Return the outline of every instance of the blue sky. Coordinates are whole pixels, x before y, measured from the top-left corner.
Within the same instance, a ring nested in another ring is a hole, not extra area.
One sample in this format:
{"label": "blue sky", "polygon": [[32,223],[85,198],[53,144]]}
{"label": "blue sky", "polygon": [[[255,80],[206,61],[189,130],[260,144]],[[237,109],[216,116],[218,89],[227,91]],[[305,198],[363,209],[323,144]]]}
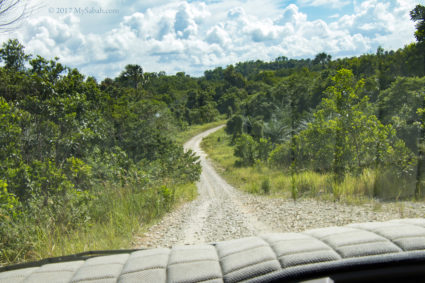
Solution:
{"label": "blue sky", "polygon": [[292,58],[310,58],[320,52],[327,52],[335,58],[375,52],[378,46],[388,49],[397,49],[414,41],[414,23],[410,20],[409,11],[417,4],[424,4],[424,0],[392,0],[388,1],[370,0],[361,1],[355,0],[211,0],[207,1],[187,0],[164,1],[160,0],[131,1],[127,0],[40,0],[32,2],[35,8],[14,32],[0,35],[0,40],[4,42],[9,38],[18,38],[24,45],[28,53],[41,55],[46,58],[59,57],[61,62],[71,67],[78,67],[84,74],[94,76],[99,80],[117,76],[127,64],[139,64],[148,72],[166,71],[167,75],[182,71],[195,76],[202,75],[205,70],[249,60],[273,60],[280,55]]}

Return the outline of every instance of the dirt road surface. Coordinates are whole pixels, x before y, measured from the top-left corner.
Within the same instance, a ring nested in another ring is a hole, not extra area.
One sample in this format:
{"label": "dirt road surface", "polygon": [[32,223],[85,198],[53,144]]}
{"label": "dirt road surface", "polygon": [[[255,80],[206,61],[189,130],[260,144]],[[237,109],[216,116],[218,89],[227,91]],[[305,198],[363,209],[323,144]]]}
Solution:
{"label": "dirt road surface", "polygon": [[409,202],[397,203],[350,205],[339,203],[302,199],[296,202],[286,199],[246,194],[232,187],[217,173],[205,152],[201,151],[200,144],[203,138],[224,126],[220,126],[204,132],[194,137],[184,144],[184,148],[193,150],[200,158],[202,169],[200,180],[197,184],[199,196],[192,202],[186,203],[166,215],[160,222],[153,226],[144,234],[135,238],[134,243],[135,248],[154,247],[168,247],[181,244],[192,244],[214,242],[273,232],[285,232],[302,231],[306,229],[346,224],[355,222],[380,221],[405,217],[425,217],[425,204]]}

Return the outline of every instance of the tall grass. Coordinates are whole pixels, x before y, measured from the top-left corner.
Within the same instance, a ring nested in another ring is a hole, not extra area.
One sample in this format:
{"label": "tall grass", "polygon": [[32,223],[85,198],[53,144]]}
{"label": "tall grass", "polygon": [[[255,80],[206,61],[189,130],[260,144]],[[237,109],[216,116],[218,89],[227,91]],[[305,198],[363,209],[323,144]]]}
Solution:
{"label": "tall grass", "polygon": [[95,188],[95,198],[89,209],[89,217],[84,224],[71,230],[67,230],[67,225],[52,225],[42,217],[34,215],[28,215],[15,227],[19,231],[10,231],[19,233],[22,249],[5,253],[0,263],[5,264],[35,260],[93,250],[99,250],[131,248],[133,239],[136,234],[140,233],[157,220],[173,207],[184,201],[192,200],[197,194],[196,184],[186,184],[168,188],[162,187],[145,189],[107,184]]}

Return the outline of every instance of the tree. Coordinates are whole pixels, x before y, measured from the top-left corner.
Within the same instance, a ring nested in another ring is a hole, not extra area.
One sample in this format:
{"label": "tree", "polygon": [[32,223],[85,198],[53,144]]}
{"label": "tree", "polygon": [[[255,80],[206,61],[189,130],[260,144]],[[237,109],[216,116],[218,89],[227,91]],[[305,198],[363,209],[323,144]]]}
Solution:
{"label": "tree", "polygon": [[[423,75],[425,75],[425,6],[417,5],[410,13],[411,19],[416,22],[416,27],[415,36],[418,42],[419,46],[422,51],[423,61]],[[415,194],[418,199],[421,195],[421,190],[420,185],[422,177],[423,172],[425,169],[425,154],[424,150],[425,140],[425,130],[423,126],[420,129],[418,145],[419,145],[417,172],[416,187]],[[425,108],[425,99],[422,104],[422,108]]]}
{"label": "tree", "polygon": [[16,71],[23,71],[25,68],[25,62],[29,60],[30,56],[25,54],[23,45],[21,45],[17,39],[9,39],[7,43],[3,43],[2,49],[0,49],[0,56],[1,60],[5,62],[5,68]]}
{"label": "tree", "polygon": [[324,52],[321,52],[316,55],[312,63],[316,65],[319,64],[323,67],[321,68],[324,69],[326,65],[330,63],[332,56]]}
{"label": "tree", "polygon": [[332,168],[337,180],[341,181],[347,172],[360,173],[363,168],[370,167],[396,167],[400,169],[397,174],[410,169],[412,155],[401,140],[397,138],[396,133],[392,125],[383,125],[371,111],[367,96],[359,97],[363,84],[362,80],[356,82],[351,71],[346,69],[342,69],[333,77],[334,85],[327,89],[327,98],[323,99],[319,109],[314,116],[314,121],[308,124],[307,128],[298,135],[297,139],[300,139],[303,159],[314,166],[315,170],[328,171]]}
{"label": "tree", "polygon": [[378,97],[377,106],[379,110],[379,117],[382,123],[387,124],[393,124],[399,137],[404,140],[406,144],[413,152],[418,153],[418,146],[417,142],[420,129],[418,123],[421,119],[417,113],[417,109],[421,107],[425,98],[425,77],[420,78],[398,77],[387,90],[381,91]]}
{"label": "tree", "polygon": [[3,97],[0,97],[0,164],[0,174],[8,170],[8,167],[12,167],[16,163],[17,163],[20,157],[20,136],[22,131],[18,123],[21,116],[19,112],[15,107],[11,107],[5,100]]}
{"label": "tree", "polygon": [[218,109],[221,113],[225,113],[231,116],[230,113],[234,113],[238,111],[241,101],[248,96],[245,90],[243,89],[239,89],[235,87],[230,87],[232,88],[227,89],[225,93],[222,96],[218,98]]}
{"label": "tree", "polygon": [[130,64],[125,66],[125,70],[121,72],[120,76],[116,80],[124,85],[122,86],[130,87],[136,89],[138,89],[140,83],[143,87],[144,81],[144,77],[143,68],[140,66],[136,64]]}
{"label": "tree", "polygon": [[235,153],[233,154],[241,159],[237,161],[239,165],[248,166],[252,166],[254,163],[258,155],[257,150],[257,144],[255,140],[250,135],[246,134],[242,134],[237,140],[234,152]]}
{"label": "tree", "polygon": [[66,69],[63,65],[58,62],[59,58],[55,57],[54,60],[49,60],[49,61],[40,56],[36,56],[36,58],[31,60],[30,61],[30,65],[32,66],[31,73],[33,73],[44,80],[49,82],[52,83],[56,82],[59,78],[60,76]]}
{"label": "tree", "polygon": [[240,115],[236,115],[227,121],[226,127],[225,129],[227,133],[232,135],[232,142],[234,142],[237,137],[240,136],[243,132],[244,121],[243,116]]}
{"label": "tree", "polygon": [[415,34],[414,34],[418,42],[424,42],[425,40],[425,6],[418,4],[410,13],[411,19],[416,22],[417,22],[416,26],[416,30]]}
{"label": "tree", "polygon": [[258,140],[264,136],[264,125],[262,121],[258,120],[257,120],[253,122],[251,131],[251,135]]}
{"label": "tree", "polygon": [[240,88],[244,87],[246,83],[244,78],[240,73],[236,72],[236,71],[233,65],[229,65],[224,71],[224,73],[223,73],[225,81],[226,81],[232,86],[234,86]]}
{"label": "tree", "polygon": [[423,63],[423,73],[425,76],[425,6],[421,5],[417,5],[410,13],[411,19],[416,22],[416,29],[415,34],[414,34],[420,46],[420,49],[422,49]]}

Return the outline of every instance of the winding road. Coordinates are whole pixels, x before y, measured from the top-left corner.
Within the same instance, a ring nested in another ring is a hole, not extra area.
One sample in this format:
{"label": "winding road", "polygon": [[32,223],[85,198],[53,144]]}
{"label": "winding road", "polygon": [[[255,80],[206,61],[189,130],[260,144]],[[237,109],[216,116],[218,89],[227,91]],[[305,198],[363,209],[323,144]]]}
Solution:
{"label": "winding road", "polygon": [[225,126],[220,126],[215,128],[208,130],[192,138],[184,144],[185,151],[191,149],[200,157],[200,161],[202,168],[200,179],[197,184],[199,194],[196,200],[186,204],[169,214],[159,223],[153,226],[145,236],[139,239],[140,245],[155,246],[171,246],[177,244],[192,244],[209,242],[259,234],[272,231],[268,226],[258,220],[240,200],[242,193],[238,191],[226,182],[214,169],[205,152],[201,150],[200,145],[203,138],[212,133],[220,129]]}
{"label": "winding road", "polygon": [[425,204],[419,203],[403,202],[401,211],[400,203],[390,203],[380,204],[368,203],[361,205],[352,205],[308,199],[303,199],[296,202],[287,199],[247,194],[240,191],[231,186],[217,173],[207,155],[200,147],[201,139],[225,126],[223,125],[206,131],[192,138],[184,144],[185,151],[191,149],[200,157],[202,172],[197,186],[199,195],[194,201],[186,203],[169,213],[158,223],[154,225],[145,233],[135,238],[133,246],[137,248],[154,247],[170,247],[174,245],[205,243],[232,239],[273,232],[301,231],[306,229],[339,225],[343,225],[354,222],[379,221],[405,217],[423,217],[425,213]]}
{"label": "winding road", "polygon": [[212,133],[220,129],[225,126],[219,126],[196,136],[187,142],[184,146],[186,150],[190,149],[196,153],[200,158],[202,169],[200,180],[197,184],[199,195],[196,205],[192,209],[190,217],[190,224],[185,230],[183,241],[191,243],[212,241],[218,238],[231,238],[235,236],[246,235],[254,235],[272,231],[268,226],[258,220],[255,216],[250,213],[248,208],[241,201],[241,193],[226,182],[215,170],[204,151],[200,148],[200,144],[203,138]]}

